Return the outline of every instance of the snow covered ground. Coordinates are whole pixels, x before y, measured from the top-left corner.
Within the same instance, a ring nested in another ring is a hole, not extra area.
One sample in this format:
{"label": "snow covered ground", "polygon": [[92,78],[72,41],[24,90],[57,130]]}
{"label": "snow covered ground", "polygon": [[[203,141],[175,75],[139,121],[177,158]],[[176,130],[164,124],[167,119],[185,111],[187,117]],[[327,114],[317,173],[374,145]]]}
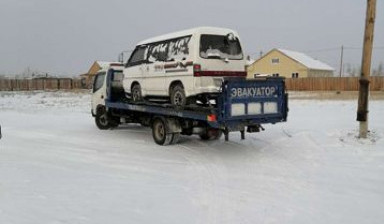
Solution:
{"label": "snow covered ground", "polygon": [[90,97],[88,93],[52,92],[17,93],[0,92],[0,123],[2,127],[3,137],[0,141],[0,224],[22,223],[51,224],[68,223],[72,224],[141,223],[347,223],[384,223],[384,100],[370,101],[370,135],[368,140],[357,139],[356,100],[335,100],[295,99],[290,101],[289,122],[265,126],[265,132],[246,135],[246,140],[241,141],[238,133],[231,134],[229,143],[223,140],[207,142],[200,141],[197,137],[183,137],[179,145],[161,147],[154,143],[149,129],[136,125],[127,125],[114,130],[101,131],[96,128],[90,113]]}

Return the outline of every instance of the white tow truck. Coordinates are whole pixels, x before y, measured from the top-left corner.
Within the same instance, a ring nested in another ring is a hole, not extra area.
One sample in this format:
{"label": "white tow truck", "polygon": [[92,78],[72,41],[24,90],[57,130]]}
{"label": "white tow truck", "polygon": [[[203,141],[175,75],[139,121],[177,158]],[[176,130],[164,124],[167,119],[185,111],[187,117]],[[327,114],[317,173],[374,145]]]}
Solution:
{"label": "white tow truck", "polygon": [[157,103],[143,100],[139,102],[127,97],[122,84],[124,64],[111,63],[109,67],[102,69],[96,76],[93,84],[92,107],[92,114],[95,118],[95,123],[99,129],[110,129],[124,123],[137,123],[151,127],[154,141],[160,145],[174,144],[178,142],[180,135],[188,135],[197,134],[204,140],[219,139],[224,133],[227,142],[231,131],[240,131],[243,140],[246,131],[250,133],[264,130],[262,124],[283,122],[287,120],[288,104],[288,96],[285,90],[285,78],[273,77],[267,77],[248,81],[244,78],[225,78],[222,84],[215,105],[204,105],[192,104],[181,107],[170,103]]}

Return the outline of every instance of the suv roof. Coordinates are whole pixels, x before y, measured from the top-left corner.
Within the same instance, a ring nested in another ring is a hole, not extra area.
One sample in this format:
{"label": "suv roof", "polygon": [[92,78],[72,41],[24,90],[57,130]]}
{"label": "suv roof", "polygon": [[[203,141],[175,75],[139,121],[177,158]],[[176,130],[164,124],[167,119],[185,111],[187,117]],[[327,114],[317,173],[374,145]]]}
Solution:
{"label": "suv roof", "polygon": [[157,42],[165,40],[179,37],[186,36],[199,33],[214,34],[233,33],[237,36],[238,36],[237,32],[233,30],[227,28],[211,27],[196,27],[189,29],[180,31],[154,37],[144,40],[138,43],[137,45],[144,45],[150,43]]}

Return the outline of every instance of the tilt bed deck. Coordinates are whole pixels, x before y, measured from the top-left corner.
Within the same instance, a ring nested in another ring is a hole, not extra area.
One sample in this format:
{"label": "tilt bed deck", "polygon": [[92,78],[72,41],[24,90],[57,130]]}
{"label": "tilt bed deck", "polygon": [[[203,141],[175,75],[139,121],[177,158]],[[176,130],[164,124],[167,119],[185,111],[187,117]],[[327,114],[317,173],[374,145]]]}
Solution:
{"label": "tilt bed deck", "polygon": [[[105,106],[112,116],[128,118],[129,122],[139,123],[153,127],[154,120],[158,119],[162,120],[166,128],[166,132],[172,134],[198,134],[202,137],[201,132],[208,133],[213,130],[224,133],[227,141],[229,132],[238,131],[242,132],[242,138],[244,138],[244,131],[251,132],[257,132],[263,129],[260,124],[284,122],[287,118],[288,106],[288,96],[285,91],[285,83],[283,78],[277,78],[273,77],[254,80],[236,79],[225,79],[222,85],[222,91],[218,96],[215,107],[192,105],[181,108],[177,108],[170,104],[164,104],[149,102],[133,102],[128,99],[114,96],[114,92],[111,85],[109,85]],[[175,143],[171,141],[169,144]]]}

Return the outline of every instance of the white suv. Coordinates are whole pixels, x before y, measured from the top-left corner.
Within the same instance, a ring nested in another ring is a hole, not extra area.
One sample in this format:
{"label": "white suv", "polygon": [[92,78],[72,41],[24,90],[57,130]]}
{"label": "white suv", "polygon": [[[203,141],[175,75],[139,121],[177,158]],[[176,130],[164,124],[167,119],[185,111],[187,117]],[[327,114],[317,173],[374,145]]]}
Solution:
{"label": "white suv", "polygon": [[123,85],[126,93],[135,101],[141,101],[144,97],[149,98],[170,98],[172,104],[181,106],[198,101],[206,102],[215,96],[219,92],[224,77],[228,76],[245,77],[246,75],[245,69],[246,61],[243,54],[238,34],[234,31],[229,29],[209,27],[199,27],[196,28],[160,36],[143,41],[138,43],[126,64],[124,70],[124,78]]}

